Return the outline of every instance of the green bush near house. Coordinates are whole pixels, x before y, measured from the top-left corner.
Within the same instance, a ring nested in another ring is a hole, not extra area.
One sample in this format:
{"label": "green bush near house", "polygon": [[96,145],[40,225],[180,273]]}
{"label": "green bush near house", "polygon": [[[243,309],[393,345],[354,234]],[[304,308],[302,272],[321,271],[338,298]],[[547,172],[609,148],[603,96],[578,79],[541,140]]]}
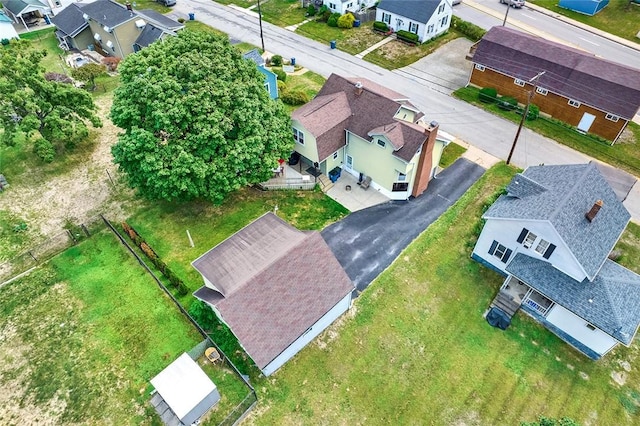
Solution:
{"label": "green bush near house", "polygon": [[338,13],[332,13],[328,19],[327,21],[327,25],[331,27],[338,27],[338,19],[342,16]]}
{"label": "green bush near house", "polygon": [[379,21],[375,21],[373,24],[374,31],[375,30],[379,30],[377,31],[385,32],[389,31],[389,27],[386,23]]}
{"label": "green bush near house", "polygon": [[274,55],[270,60],[271,65],[274,66],[279,67],[277,66],[282,66],[283,60],[281,55]]}
{"label": "green bush near house", "polygon": [[480,89],[479,95],[479,99],[481,102],[488,103],[493,103],[497,101],[497,91],[495,88],[487,87],[488,88],[484,88]]}
{"label": "green bush near house", "polygon": [[311,4],[311,5],[308,6],[307,10],[307,14],[308,16],[312,16],[316,15],[317,12],[315,6]]}
{"label": "green bush near house", "polygon": [[283,70],[279,69],[272,69],[272,71],[275,75],[276,74],[278,82],[279,81],[286,82],[287,75]]}
{"label": "green bush near house", "polygon": [[462,34],[466,37],[473,41],[478,41],[483,37],[486,32],[484,29],[472,23],[465,21],[454,15],[453,14],[451,21],[451,26]]}
{"label": "green bush near house", "polygon": [[416,34],[404,30],[400,30],[396,32],[397,36],[398,39],[409,42],[418,44],[419,42],[419,36]]}
{"label": "green bush near house", "polygon": [[300,90],[292,90],[288,91],[286,90],[280,94],[280,98],[285,104],[294,106],[298,105],[302,105],[310,101],[309,97],[304,91]]}
{"label": "green bush near house", "polygon": [[498,107],[504,110],[513,110],[517,108],[518,103],[517,99],[514,98],[509,96],[503,96],[498,99],[497,103]]}

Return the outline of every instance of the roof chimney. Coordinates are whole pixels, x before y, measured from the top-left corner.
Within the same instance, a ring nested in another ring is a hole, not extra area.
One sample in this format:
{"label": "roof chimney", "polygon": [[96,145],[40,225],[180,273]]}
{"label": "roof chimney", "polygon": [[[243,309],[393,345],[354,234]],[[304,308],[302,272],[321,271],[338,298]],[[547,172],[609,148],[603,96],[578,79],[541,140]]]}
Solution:
{"label": "roof chimney", "polygon": [[585,215],[586,219],[590,222],[593,222],[597,214],[603,205],[603,201],[601,200],[597,200],[591,208]]}
{"label": "roof chimney", "polygon": [[363,84],[359,81],[358,80],[355,84],[355,91],[356,95],[360,95],[363,91]]}
{"label": "roof chimney", "polygon": [[133,10],[132,8],[132,4],[129,2],[127,2],[126,5],[127,10],[131,11]]}
{"label": "roof chimney", "polygon": [[428,136],[428,135],[439,127],[439,123],[437,121],[433,120],[428,124],[428,125],[426,128],[424,133]]}

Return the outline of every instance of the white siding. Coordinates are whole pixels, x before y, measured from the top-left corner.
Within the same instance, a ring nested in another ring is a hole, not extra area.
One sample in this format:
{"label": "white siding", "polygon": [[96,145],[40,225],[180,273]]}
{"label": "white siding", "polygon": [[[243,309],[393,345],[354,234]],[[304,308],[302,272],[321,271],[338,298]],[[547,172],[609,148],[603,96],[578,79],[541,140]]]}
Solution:
{"label": "white siding", "polygon": [[609,335],[598,329],[592,330],[587,327],[587,322],[583,319],[577,316],[561,306],[555,305],[546,316],[547,321],[554,325],[594,351],[601,355],[605,354],[619,343]]}
{"label": "white siding", "polygon": [[320,319],[304,334],[295,341],[261,371],[266,377],[273,373],[296,354],[340,316],[349,309],[351,302],[351,293],[349,293]]}
{"label": "white siding", "polygon": [[[492,243],[494,240],[514,251],[509,260],[518,252],[525,253],[530,256],[542,259],[542,256],[535,251],[536,244],[541,238],[555,245],[556,249],[548,260],[558,269],[578,281],[582,281],[586,276],[584,271],[564,242],[557,234],[555,230],[548,221],[520,221],[504,219],[488,219],[485,224],[474,250],[475,254],[503,271],[507,265],[488,253]],[[532,247],[528,248],[517,242],[518,237],[524,227],[538,236],[538,238]]]}
{"label": "white siding", "polygon": [[[437,8],[427,22],[418,22],[408,17],[389,12],[378,7],[376,13],[376,21],[382,21],[382,14],[383,12],[391,15],[391,22],[387,25],[395,31],[401,30],[408,31],[410,30],[410,23],[415,23],[419,25],[417,34],[418,34],[420,42],[424,42],[445,32],[449,29],[453,12],[452,8],[445,0],[439,4],[444,4],[444,10],[439,14]],[[444,26],[441,25],[442,21],[446,16],[446,22]],[[429,34],[428,29],[433,24],[433,29]]]}

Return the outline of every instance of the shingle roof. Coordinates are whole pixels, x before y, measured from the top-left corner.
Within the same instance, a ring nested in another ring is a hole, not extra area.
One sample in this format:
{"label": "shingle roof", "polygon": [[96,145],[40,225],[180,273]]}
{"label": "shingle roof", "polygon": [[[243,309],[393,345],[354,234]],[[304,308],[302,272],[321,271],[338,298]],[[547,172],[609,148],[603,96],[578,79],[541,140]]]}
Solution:
{"label": "shingle roof", "polygon": [[123,6],[110,0],[96,0],[95,2],[87,4],[82,7],[82,11],[101,25],[113,28],[123,23],[136,18],[136,14],[133,12],[128,10]]}
{"label": "shingle roof", "polygon": [[294,228],[271,213],[267,213],[242,229],[192,263],[197,270],[219,289],[220,293],[208,288],[201,288],[194,295],[214,305],[246,351],[261,369],[265,367],[327,312],[355,288],[333,254],[318,232],[303,232]]}
{"label": "shingle roof", "polygon": [[581,282],[574,280],[555,268],[550,263],[526,255],[519,252],[506,267],[507,272],[513,275],[547,297],[605,332],[626,345],[630,344],[640,323],[640,276],[610,260],[606,260],[594,281],[585,280]]}
{"label": "shingle roof", "polygon": [[83,18],[84,13],[77,4],[73,3],[65,8],[59,13],[51,19],[52,23],[61,31],[68,36],[73,37],[76,35],[89,25]]}
{"label": "shingle roof", "polygon": [[164,31],[152,24],[147,23],[134,43],[141,47],[146,47],[161,38],[164,33]]}
{"label": "shingle roof", "polygon": [[[584,269],[589,278],[593,279],[624,230],[630,218],[630,214],[618,199],[594,163],[576,165],[554,165],[529,167],[521,174],[516,175],[507,188],[508,194],[500,197],[487,211],[483,217],[493,218],[546,221],[550,223]],[[603,205],[594,220],[590,222],[584,217],[597,200],[603,200]]]}
{"label": "shingle roof", "polygon": [[5,8],[11,12],[15,16],[19,16],[21,12],[30,6],[39,9],[48,9],[49,7],[38,0],[8,0],[3,2]]}
{"label": "shingle roof", "polygon": [[136,10],[135,13],[141,17],[146,19],[157,25],[156,26],[166,30],[177,31],[184,28],[184,24],[183,24],[157,12],[157,11],[150,9],[145,9],[143,10]]}
{"label": "shingle roof", "polygon": [[547,72],[538,79],[538,85],[553,92],[627,119],[632,119],[640,107],[640,70],[605,60],[596,56],[567,46],[501,26],[496,26],[489,30],[477,46],[472,61],[511,76],[528,81],[542,71]]}
{"label": "shingle roof", "polygon": [[0,10],[0,22],[13,23],[13,21],[3,12],[5,11]]}
{"label": "shingle roof", "polygon": [[381,0],[376,9],[384,10],[410,19],[419,23],[427,23],[440,4],[442,0]]}
{"label": "shingle roof", "polygon": [[248,52],[244,54],[243,53],[243,58],[250,60],[251,60],[259,66],[263,66],[265,65],[265,61],[260,54],[257,49],[253,49]]}
{"label": "shingle roof", "polygon": [[[300,121],[307,130],[313,134],[316,139],[320,162],[346,144],[345,129],[366,140],[371,140],[370,133],[377,129],[394,126],[398,126],[397,130],[387,135],[394,147],[398,148],[393,155],[405,161],[410,161],[427,139],[427,130],[415,124],[393,118],[401,105],[405,104],[406,97],[398,93],[365,79],[347,78],[332,74],[327,80],[315,98],[292,114],[292,118]],[[362,92],[357,95],[354,82],[362,82]]]}

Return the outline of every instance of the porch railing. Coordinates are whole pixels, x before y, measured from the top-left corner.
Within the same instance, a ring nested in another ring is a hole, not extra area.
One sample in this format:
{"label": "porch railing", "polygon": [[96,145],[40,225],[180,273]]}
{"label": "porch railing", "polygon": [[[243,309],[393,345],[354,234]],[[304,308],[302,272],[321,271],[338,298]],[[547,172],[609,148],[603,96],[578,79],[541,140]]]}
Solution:
{"label": "porch railing", "polygon": [[304,190],[313,190],[316,184],[313,180],[307,180],[299,178],[287,178],[283,179],[276,179],[259,184],[262,189],[269,190],[289,189]]}
{"label": "porch railing", "polygon": [[527,298],[524,303],[529,307],[535,310],[540,314],[544,316],[546,314],[550,307],[545,307],[539,304],[533,300],[529,298]]}

